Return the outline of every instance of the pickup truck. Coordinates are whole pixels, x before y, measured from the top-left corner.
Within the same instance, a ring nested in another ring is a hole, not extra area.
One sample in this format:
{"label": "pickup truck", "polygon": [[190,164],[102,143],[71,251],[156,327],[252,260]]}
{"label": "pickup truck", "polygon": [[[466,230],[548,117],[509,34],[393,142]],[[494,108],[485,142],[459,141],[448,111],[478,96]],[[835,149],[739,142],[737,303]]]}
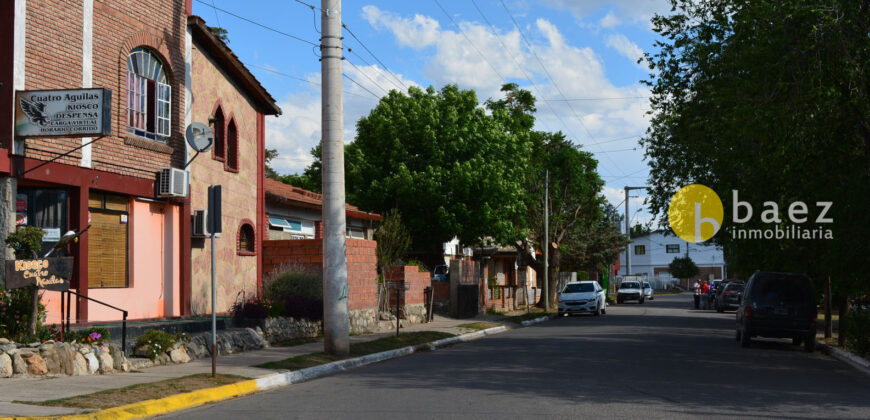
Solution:
{"label": "pickup truck", "polygon": [[645,296],[640,282],[633,280],[628,281],[624,281],[619,285],[617,293],[617,303],[620,304],[627,300],[637,300],[639,304],[643,304],[645,300]]}

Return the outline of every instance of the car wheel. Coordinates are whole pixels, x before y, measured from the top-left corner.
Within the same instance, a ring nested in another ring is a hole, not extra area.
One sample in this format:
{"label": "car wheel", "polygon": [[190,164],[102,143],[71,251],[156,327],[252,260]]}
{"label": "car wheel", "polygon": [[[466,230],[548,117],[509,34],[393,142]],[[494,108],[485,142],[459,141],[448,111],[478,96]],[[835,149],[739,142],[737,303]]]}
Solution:
{"label": "car wheel", "polygon": [[737,342],[741,341],[741,334],[739,329],[737,330],[736,331],[735,338]]}
{"label": "car wheel", "polygon": [[751,343],[751,335],[746,331],[745,326],[741,332],[740,342],[741,346],[746,348],[750,347]]}
{"label": "car wheel", "polygon": [[799,346],[801,345],[802,341],[803,340],[799,337],[793,337],[792,340],[792,345]]}
{"label": "car wheel", "polygon": [[815,349],[816,344],[815,337],[815,335],[807,337],[804,341],[804,347],[805,351],[809,352],[813,352]]}
{"label": "car wheel", "polygon": [[558,311],[558,317],[562,317],[564,314],[564,312],[560,311]]}
{"label": "car wheel", "polygon": [[603,302],[603,305],[601,307],[601,315],[606,314],[606,306],[607,306],[606,302]]}
{"label": "car wheel", "polygon": [[599,316],[601,313],[601,309],[600,307],[596,309],[593,313],[594,316]]}
{"label": "car wheel", "polygon": [[617,302],[618,304],[622,304],[624,301],[623,299],[619,298],[617,298]]}
{"label": "car wheel", "polygon": [[639,304],[644,304],[644,299],[640,299],[639,302]]}

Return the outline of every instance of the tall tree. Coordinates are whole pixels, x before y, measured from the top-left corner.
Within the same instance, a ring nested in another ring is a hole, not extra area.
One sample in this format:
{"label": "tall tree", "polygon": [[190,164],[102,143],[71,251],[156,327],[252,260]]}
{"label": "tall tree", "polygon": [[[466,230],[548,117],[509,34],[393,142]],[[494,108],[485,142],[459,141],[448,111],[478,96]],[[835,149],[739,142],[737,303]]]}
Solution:
{"label": "tall tree", "polygon": [[[714,240],[724,248],[730,272],[744,278],[757,269],[806,272],[818,280],[831,275],[840,294],[866,293],[870,259],[865,257],[865,233],[870,231],[870,87],[870,18],[870,3],[817,0],[672,0],[673,13],[652,18],[654,28],[664,39],[657,43],[660,52],[646,58],[653,71],[648,83],[652,90],[652,117],[650,129],[642,140],[650,165],[651,209],[664,215],[671,196],[680,187],[694,182],[706,185],[718,192],[726,210],[725,224]],[[793,227],[831,229],[834,239],[737,239],[728,234],[736,229],[789,229]],[[754,216],[746,223],[732,223],[733,193],[754,207]],[[788,217],[787,208],[797,200],[808,204],[808,222],[795,222]],[[834,223],[814,223],[821,212],[815,202],[834,202],[827,215]],[[759,214],[769,206],[765,202],[777,203],[774,222],[763,221]]]}
{"label": "tall tree", "polygon": [[499,120],[485,113],[473,91],[460,89],[455,85],[448,85],[440,90],[411,88],[407,94],[392,91],[366,116],[358,120],[356,140],[345,148],[349,199],[362,208],[382,212],[392,208],[400,209],[417,250],[440,252],[441,244],[455,237],[465,244],[476,244],[489,239],[501,243],[510,243],[515,237],[513,221],[525,212],[524,188],[531,147],[519,137],[511,134]]}
{"label": "tall tree", "polygon": [[280,180],[280,176],[271,166],[271,161],[275,159],[278,155],[278,151],[275,149],[268,149],[268,147],[265,151],[265,177],[276,180]]}

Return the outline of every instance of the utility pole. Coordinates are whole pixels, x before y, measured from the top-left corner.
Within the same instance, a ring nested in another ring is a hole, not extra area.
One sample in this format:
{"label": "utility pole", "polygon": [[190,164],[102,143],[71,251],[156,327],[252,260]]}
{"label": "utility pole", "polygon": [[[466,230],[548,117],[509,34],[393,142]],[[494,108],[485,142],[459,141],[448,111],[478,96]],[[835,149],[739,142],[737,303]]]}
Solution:
{"label": "utility pole", "polygon": [[345,236],[346,232],[343,124],[342,67],[341,0],[321,0],[322,28],[321,47],[322,93],[322,170],[323,200],[322,214],[323,224],[323,259],[324,351],[328,354],[347,356],[349,351],[348,284]]}
{"label": "utility pole", "polygon": [[545,178],[544,214],[544,231],[545,235],[543,243],[543,258],[544,276],[543,289],[544,309],[548,312],[550,308],[549,301],[549,263],[548,259],[549,253],[549,223],[548,225],[549,201],[549,171],[547,168]]}
{"label": "utility pole", "polygon": [[626,276],[631,275],[631,261],[630,257],[631,241],[629,210],[629,192],[632,190],[642,189],[646,189],[648,187],[634,187],[624,186],[625,196],[625,215],[626,237],[628,241],[625,252],[626,256],[626,269],[625,274]]}

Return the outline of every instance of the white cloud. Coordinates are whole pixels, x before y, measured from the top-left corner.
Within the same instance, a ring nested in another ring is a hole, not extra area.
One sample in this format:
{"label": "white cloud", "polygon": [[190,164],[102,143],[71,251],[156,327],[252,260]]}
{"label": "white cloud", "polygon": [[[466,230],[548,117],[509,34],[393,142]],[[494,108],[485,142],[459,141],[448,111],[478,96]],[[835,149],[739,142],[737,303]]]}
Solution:
{"label": "white cloud", "polygon": [[645,69],[642,63],[638,65],[637,60],[643,56],[643,50],[625,36],[621,34],[612,34],[607,37],[606,42],[607,46],[616,50],[621,54],[642,68]]}
{"label": "white cloud", "polygon": [[[266,147],[278,149],[278,157],[272,162],[272,166],[279,174],[300,173],[314,160],[310,152],[321,140],[321,97],[319,87],[314,87],[311,92],[292,94],[278,102],[283,114],[276,118],[267,118],[266,135]],[[394,76],[377,66],[357,66],[345,65],[343,70],[360,85],[343,78],[343,112],[344,140],[347,144],[354,139],[356,132],[356,122],[363,116],[368,114],[373,107],[377,105],[378,99],[385,94],[383,89],[404,90],[401,85],[410,86],[418,84],[399,75]],[[313,74],[306,77],[309,81],[319,84],[320,74]]]}
{"label": "white cloud", "polygon": [[608,29],[613,28],[621,24],[622,20],[618,17],[614,15],[612,11],[609,11],[598,23],[600,27]]}

